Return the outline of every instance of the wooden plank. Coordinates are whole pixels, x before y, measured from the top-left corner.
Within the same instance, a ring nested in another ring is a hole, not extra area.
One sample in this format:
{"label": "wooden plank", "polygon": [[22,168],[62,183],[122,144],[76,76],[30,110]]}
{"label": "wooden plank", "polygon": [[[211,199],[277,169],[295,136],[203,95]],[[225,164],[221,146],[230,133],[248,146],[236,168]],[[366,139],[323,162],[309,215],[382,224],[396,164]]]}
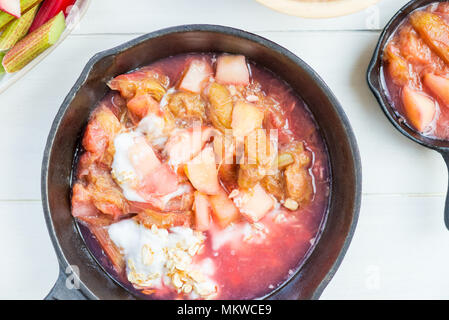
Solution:
{"label": "wooden plank", "polygon": [[267,31],[327,30],[367,30],[378,29],[384,26],[394,13],[400,9],[409,0],[382,0],[375,6],[355,14],[342,17],[327,19],[304,19],[282,14],[267,8],[253,0],[233,0],[221,1],[199,0],[192,1],[182,0],[167,0],[163,1],[149,0],[133,0],[131,5],[123,5],[123,1],[115,0],[94,0],[91,5],[89,11],[76,32],[84,34],[89,33],[145,33],[175,25],[204,23],[231,26],[254,32]]}
{"label": "wooden plank", "polygon": [[0,299],[42,299],[51,289],[57,278],[59,270],[57,261],[50,238],[48,234],[40,202],[33,201],[31,202],[0,202],[0,216],[2,223],[0,223],[0,233],[2,241],[0,241],[0,250],[2,254],[0,269],[3,275],[0,279]]}
{"label": "wooden plank", "polygon": [[322,299],[449,299],[449,293],[447,289],[449,285],[449,279],[445,276],[449,267],[449,259],[447,253],[449,249],[449,243],[448,232],[443,223],[444,197],[406,197],[384,196],[364,196],[359,222],[352,243],[344,260],[336,275],[322,295]]}
{"label": "wooden plank", "polygon": [[[449,267],[449,240],[443,222],[442,214],[444,205],[444,197],[387,196],[364,196],[361,214],[354,238],[342,265],[323,294],[322,299],[449,299],[448,289],[449,281],[445,276]],[[3,263],[0,264],[0,274],[7,275],[0,279],[0,299],[42,299],[50,290],[56,279],[58,271],[57,260],[45,225],[40,202],[0,202],[0,232],[3,240],[0,245]]]}

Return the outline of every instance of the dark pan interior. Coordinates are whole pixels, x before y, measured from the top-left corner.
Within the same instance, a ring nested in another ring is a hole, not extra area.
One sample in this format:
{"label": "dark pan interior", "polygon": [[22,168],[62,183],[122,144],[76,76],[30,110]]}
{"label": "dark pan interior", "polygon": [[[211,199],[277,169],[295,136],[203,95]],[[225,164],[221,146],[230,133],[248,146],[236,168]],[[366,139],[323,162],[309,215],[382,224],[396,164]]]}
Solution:
{"label": "dark pan interior", "polygon": [[392,124],[404,135],[414,141],[429,148],[436,149],[440,151],[449,151],[449,141],[438,140],[423,136],[408,126],[402,121],[400,121],[401,117],[395,111],[394,107],[390,104],[387,91],[383,82],[382,67],[383,52],[385,47],[392,35],[412,11],[436,2],[445,2],[448,0],[419,0],[415,1],[411,1],[400,10],[390,21],[385,28],[380,38],[371,62],[368,69],[367,77],[368,83],[383,111]]}
{"label": "dark pan interior", "polygon": [[78,233],[70,212],[70,178],[73,158],[79,137],[87,121],[89,113],[97,101],[102,98],[107,91],[106,82],[113,77],[150,63],[161,58],[187,52],[224,52],[244,54],[257,63],[271,70],[286,81],[307,104],[314,116],[321,130],[329,151],[332,171],[332,191],[327,222],[317,246],[299,272],[280,290],[271,295],[271,299],[303,299],[318,298],[324,288],[335,272],[350,242],[356,223],[360,204],[361,188],[361,168],[357,146],[351,129],[344,113],[328,88],[306,64],[286,50],[267,40],[242,31],[218,26],[197,25],[176,27],[155,32],[132,41],[119,47],[96,55],[89,63],[62,106],[54,122],[48,141],[43,163],[42,182],[43,203],[50,234],[62,266],[75,265],[79,268],[83,292],[91,298],[108,299],[133,299],[135,298],[108,278],[89,253]]}

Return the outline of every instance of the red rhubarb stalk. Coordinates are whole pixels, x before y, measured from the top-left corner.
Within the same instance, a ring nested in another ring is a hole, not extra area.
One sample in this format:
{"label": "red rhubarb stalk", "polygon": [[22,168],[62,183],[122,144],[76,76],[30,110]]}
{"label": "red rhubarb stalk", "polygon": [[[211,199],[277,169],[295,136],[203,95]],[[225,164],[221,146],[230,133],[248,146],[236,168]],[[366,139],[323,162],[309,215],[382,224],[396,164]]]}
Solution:
{"label": "red rhubarb stalk", "polygon": [[66,18],[68,14],[67,9],[68,7],[73,5],[77,0],[45,0],[42,4],[28,32],[31,33],[54,17],[61,11],[65,14]]}

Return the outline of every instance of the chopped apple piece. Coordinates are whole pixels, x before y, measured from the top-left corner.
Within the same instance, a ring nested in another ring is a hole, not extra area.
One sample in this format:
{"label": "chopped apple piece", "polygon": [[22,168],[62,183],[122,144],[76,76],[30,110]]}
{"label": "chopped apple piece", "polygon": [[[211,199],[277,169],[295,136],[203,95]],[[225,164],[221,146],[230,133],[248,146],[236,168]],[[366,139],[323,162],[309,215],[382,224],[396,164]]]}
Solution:
{"label": "chopped apple piece", "polygon": [[194,206],[195,216],[195,229],[199,231],[205,231],[209,229],[211,224],[211,217],[210,213],[211,209],[209,201],[207,195],[204,194],[197,191],[195,194]]}
{"label": "chopped apple piece", "polygon": [[246,136],[253,131],[261,127],[264,119],[264,114],[259,108],[252,104],[240,101],[235,104],[232,115],[232,127],[234,136]]}
{"label": "chopped apple piece", "polygon": [[201,92],[206,81],[213,73],[211,65],[203,59],[201,60],[193,60],[189,65],[179,86],[179,89],[195,93],[201,93]]}
{"label": "chopped apple piece", "polygon": [[222,84],[243,85],[249,85],[249,71],[247,66],[246,59],[243,55],[222,55],[217,59],[216,78],[217,82]]}
{"label": "chopped apple piece", "polygon": [[240,191],[238,195],[234,198],[234,202],[239,209],[242,215],[251,222],[256,222],[260,220],[274,207],[275,203],[274,199],[258,184],[253,188],[246,191]]}
{"label": "chopped apple piece", "polygon": [[218,180],[218,173],[216,165],[215,157],[215,153],[212,147],[210,145],[205,147],[203,151],[185,165],[185,172],[190,181],[195,188],[199,191],[206,194],[211,195],[215,195],[219,193],[220,186]]}
{"label": "chopped apple piece", "polygon": [[239,212],[233,201],[229,199],[228,195],[225,190],[224,191],[221,187],[219,192],[217,195],[209,196],[210,204],[212,208],[212,212],[215,220],[221,227],[225,228],[231,223],[235,221],[239,218]]}
{"label": "chopped apple piece", "polygon": [[21,17],[21,13],[20,0],[0,0],[0,10],[1,10],[17,18],[19,18]]}
{"label": "chopped apple piece", "polygon": [[56,43],[65,28],[65,20],[64,15],[61,11],[59,14],[32,33],[28,35],[18,42],[5,56],[3,60],[3,65],[6,71],[10,73],[18,71],[47,49]]}
{"label": "chopped apple piece", "polygon": [[423,93],[413,89],[408,86],[404,86],[402,93],[402,98],[407,119],[410,124],[416,129],[422,133],[430,124],[433,120],[436,112],[436,108],[435,104],[433,100]]}
{"label": "chopped apple piece", "polygon": [[439,98],[447,105],[449,105],[449,79],[429,73],[424,76],[424,84]]}

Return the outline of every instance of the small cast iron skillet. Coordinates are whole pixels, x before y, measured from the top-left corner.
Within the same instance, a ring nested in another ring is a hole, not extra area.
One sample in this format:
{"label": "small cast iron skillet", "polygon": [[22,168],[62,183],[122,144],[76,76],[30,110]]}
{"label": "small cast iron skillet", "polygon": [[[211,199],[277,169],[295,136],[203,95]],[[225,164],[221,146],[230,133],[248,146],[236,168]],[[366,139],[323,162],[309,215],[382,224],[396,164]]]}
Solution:
{"label": "small cast iron skillet", "polygon": [[[367,79],[369,86],[379,103],[383,111],[389,120],[395,127],[399,131],[408,138],[415,142],[420,144],[425,147],[432,149],[440,153],[443,157],[449,169],[449,141],[434,139],[422,135],[405,124],[402,117],[397,113],[389,101],[387,89],[384,85],[383,78],[382,62],[384,49],[392,35],[403,21],[407,18],[410,13],[415,10],[430,4],[438,2],[446,2],[447,0],[415,0],[410,2],[399,10],[386,26],[381,35],[373,56],[368,68],[367,75]],[[444,216],[445,225],[449,230],[449,189],[446,201]]]}
{"label": "small cast iron skillet", "polygon": [[[266,297],[270,299],[317,299],[336,271],[351,241],[358,217],[361,197],[361,165],[356,141],[349,123],[339,103],[326,85],[306,63],[284,48],[266,39],[240,30],[214,25],[185,25],[161,30],[140,37],[115,48],[97,54],[90,60],[66,98],[57,114],[49,134],[42,165],[42,197],[44,212],[48,228],[60,265],[60,276],[47,299],[136,299],[133,295],[121,287],[106,274],[87,249],[71,215],[70,194],[70,185],[73,160],[78,141],[92,108],[109,91],[105,83],[113,77],[150,63],[161,58],[188,52],[225,52],[243,54],[260,65],[266,67],[289,83],[307,104],[316,120],[329,151],[332,176],[331,191],[327,219],[315,248],[295,275],[280,288]],[[80,290],[69,290],[66,286],[66,273],[73,266],[79,269]]]}

